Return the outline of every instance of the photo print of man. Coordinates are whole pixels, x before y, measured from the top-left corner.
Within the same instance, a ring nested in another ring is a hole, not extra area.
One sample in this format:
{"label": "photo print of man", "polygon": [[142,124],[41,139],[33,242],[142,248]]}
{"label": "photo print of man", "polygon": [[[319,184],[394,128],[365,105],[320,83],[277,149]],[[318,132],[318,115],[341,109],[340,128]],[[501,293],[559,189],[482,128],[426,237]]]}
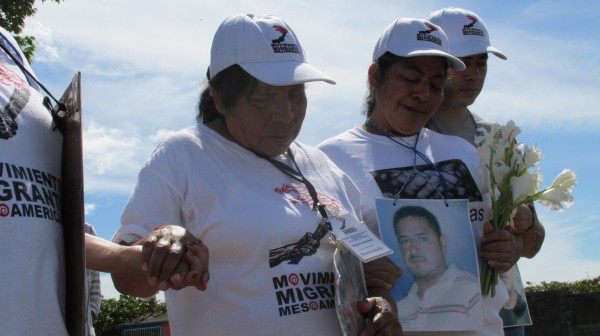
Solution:
{"label": "photo print of man", "polygon": [[399,317],[404,331],[454,331],[477,330],[482,327],[483,308],[480,287],[477,254],[468,213],[468,200],[462,200],[376,199],[376,210],[381,234],[385,243],[396,252],[388,257],[403,270],[404,274],[391,291],[397,304]]}

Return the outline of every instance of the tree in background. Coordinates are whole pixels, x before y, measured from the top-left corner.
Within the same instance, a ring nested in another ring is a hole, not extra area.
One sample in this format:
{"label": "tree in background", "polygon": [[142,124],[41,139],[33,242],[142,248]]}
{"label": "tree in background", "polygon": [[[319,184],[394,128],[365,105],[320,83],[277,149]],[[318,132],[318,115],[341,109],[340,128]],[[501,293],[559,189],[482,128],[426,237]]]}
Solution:
{"label": "tree in background", "polygon": [[[23,32],[25,18],[35,15],[37,9],[35,6],[35,0],[2,0],[0,3],[0,26],[11,32],[20,46],[29,63],[33,62],[32,61],[33,54],[36,49],[34,42],[35,38],[34,36],[23,36],[19,35]],[[48,0],[58,3],[65,0]],[[47,0],[41,0],[41,2],[45,2]]]}
{"label": "tree in background", "polygon": [[96,335],[101,336],[120,336],[116,326],[121,324],[128,323],[139,318],[159,315],[167,312],[165,303],[152,298],[148,300],[142,300],[131,296],[121,295],[118,300],[114,299],[102,300],[100,312],[98,317],[94,324]]}

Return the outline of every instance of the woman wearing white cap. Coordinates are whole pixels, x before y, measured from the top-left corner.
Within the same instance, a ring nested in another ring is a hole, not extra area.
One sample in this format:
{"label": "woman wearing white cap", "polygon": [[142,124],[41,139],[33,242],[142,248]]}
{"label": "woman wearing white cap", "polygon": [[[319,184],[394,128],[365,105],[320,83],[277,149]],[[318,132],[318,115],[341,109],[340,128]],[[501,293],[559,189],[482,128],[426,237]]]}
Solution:
{"label": "woman wearing white cap", "polygon": [[[373,231],[379,231],[374,199],[388,195],[408,199],[450,198],[469,199],[469,214],[475,241],[479,242],[482,236],[484,222],[489,216],[490,208],[489,199],[482,190],[477,171],[479,163],[474,147],[459,138],[439,134],[423,127],[441,105],[448,68],[461,71],[466,67],[460,60],[448,53],[448,40],[442,29],[426,20],[402,18],[395,21],[386,28],[375,46],[372,65],[368,69],[368,95],[366,99],[366,122],[329,139],[318,145],[356,184],[361,194],[361,211],[364,220]],[[451,326],[452,331],[461,330],[460,335],[502,335],[502,322],[498,313],[508,298],[506,288],[500,282],[494,297],[483,297],[484,311],[481,316],[480,327],[464,326],[458,322]],[[458,314],[452,307],[436,305],[435,298],[423,297],[418,307],[412,307],[412,314],[404,315],[399,305],[400,320],[410,326],[413,319],[422,318],[434,320],[439,313]],[[422,328],[413,330],[429,331],[436,336],[446,334],[434,322]],[[438,272],[428,280],[432,285],[442,277],[443,272]],[[411,334],[410,330],[403,325],[406,334]]]}
{"label": "woman wearing white cap", "polygon": [[[172,335],[338,335],[342,333],[335,309],[334,292],[333,255],[336,245],[331,241],[326,221],[344,213],[357,215],[358,192],[351,180],[321,152],[295,141],[303,122],[307,106],[304,83],[314,81],[335,82],[306,62],[303,49],[291,28],[278,17],[239,14],[223,21],[213,39],[207,86],[201,96],[197,125],[177,132],[161,143],[141,170],[136,187],[123,213],[121,227],[113,239],[132,244],[158,225],[173,224],[185,227],[206,245],[210,253],[210,282],[204,292],[189,288],[165,293]],[[363,331],[364,335],[396,335],[402,332],[399,323],[387,302],[381,299],[370,298],[356,305],[361,312],[371,314],[372,320]],[[117,289],[140,297],[154,294],[158,288],[137,283],[135,278],[113,275]]]}

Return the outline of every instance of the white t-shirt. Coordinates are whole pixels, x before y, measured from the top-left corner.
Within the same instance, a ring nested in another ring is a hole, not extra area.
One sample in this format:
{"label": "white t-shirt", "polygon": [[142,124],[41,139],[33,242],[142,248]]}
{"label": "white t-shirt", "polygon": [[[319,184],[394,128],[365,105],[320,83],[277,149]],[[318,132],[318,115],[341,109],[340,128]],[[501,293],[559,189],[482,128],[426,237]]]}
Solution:
{"label": "white t-shirt", "polygon": [[[63,240],[60,212],[60,190],[62,135],[59,130],[54,130],[50,113],[42,104],[42,97],[36,89],[31,87],[25,75],[5,52],[0,48],[0,229],[0,252],[2,259],[0,266],[1,291],[0,300],[0,333],[4,335],[66,335],[64,304],[65,286]],[[14,39],[6,30],[0,28],[0,41],[9,51],[18,53],[16,57],[25,60],[24,65],[31,70]]]}
{"label": "white t-shirt", "polygon": [[[180,131],[160,144],[140,172],[136,186],[122,216],[122,226],[113,239],[133,242],[148,234],[158,224],[173,224],[183,226],[206,244],[210,252],[208,289],[203,293],[191,287],[178,291],[170,290],[165,293],[172,335],[204,334],[209,335],[341,335],[334,304],[333,246],[324,228],[317,229],[322,217],[312,207],[313,202],[304,184],[289,177],[266,160],[224,138],[204,125],[200,124]],[[330,218],[345,212],[356,215],[353,205],[359,203],[357,189],[347,176],[333,164],[322,152],[295,142],[291,149],[301,172],[315,186],[320,202],[325,205]]]}
{"label": "white t-shirt", "polygon": [[[441,198],[443,187],[431,188],[438,182],[438,173],[411,149],[417,140],[417,150],[433,163],[445,178],[449,198],[469,199],[469,213],[475,241],[479,242],[483,232],[483,224],[490,216],[490,196],[482,192],[481,182],[477,173],[479,161],[473,146],[461,138],[439,134],[428,129],[422,129],[418,136],[402,137],[393,137],[396,141],[403,143],[410,148],[404,147],[385,136],[374,135],[357,126],[323,142],[318,147],[328,155],[336,165],[349,175],[361,192],[361,213],[366,224],[375,232],[379,232],[375,207],[375,197],[393,197],[398,192],[400,198],[414,199]],[[462,335],[502,335],[502,321],[499,315],[499,311],[508,299],[508,292],[500,280],[494,297],[484,297],[484,330],[478,333],[461,332]],[[414,171],[413,166],[419,170],[417,178],[407,179]],[[482,247],[476,243],[478,250]],[[443,334],[436,331],[435,335]]]}

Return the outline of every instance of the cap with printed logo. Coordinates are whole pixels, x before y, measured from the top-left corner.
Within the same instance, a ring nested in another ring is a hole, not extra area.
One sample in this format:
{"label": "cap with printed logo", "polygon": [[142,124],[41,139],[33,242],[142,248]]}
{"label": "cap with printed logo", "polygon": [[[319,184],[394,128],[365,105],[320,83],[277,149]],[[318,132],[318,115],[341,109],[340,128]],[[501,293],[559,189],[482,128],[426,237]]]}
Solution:
{"label": "cap with printed logo", "polygon": [[403,57],[428,56],[436,56],[445,57],[448,61],[451,68],[457,70],[464,70],[465,66],[462,61],[448,53],[448,38],[442,29],[428,21],[422,19],[408,18],[399,18],[387,27],[377,41],[373,54],[373,61],[375,61],[387,52]]}
{"label": "cap with printed logo", "polygon": [[464,57],[484,53],[491,53],[504,60],[508,57],[499,50],[491,45],[488,31],[483,21],[478,15],[470,11],[464,9],[451,7],[435,11],[430,14],[428,18],[429,21],[441,27],[447,35],[449,42],[449,53],[457,57]]}
{"label": "cap with printed logo", "polygon": [[285,23],[282,19],[275,16],[258,16],[251,14],[240,14],[225,19],[218,28],[213,39],[209,69],[209,79],[214,77],[223,70],[235,64],[241,66],[244,70],[257,79],[265,83],[277,86],[299,84],[314,81],[322,81],[332,84],[336,84],[331,78],[307,62],[304,51],[297,37],[290,26]]}

